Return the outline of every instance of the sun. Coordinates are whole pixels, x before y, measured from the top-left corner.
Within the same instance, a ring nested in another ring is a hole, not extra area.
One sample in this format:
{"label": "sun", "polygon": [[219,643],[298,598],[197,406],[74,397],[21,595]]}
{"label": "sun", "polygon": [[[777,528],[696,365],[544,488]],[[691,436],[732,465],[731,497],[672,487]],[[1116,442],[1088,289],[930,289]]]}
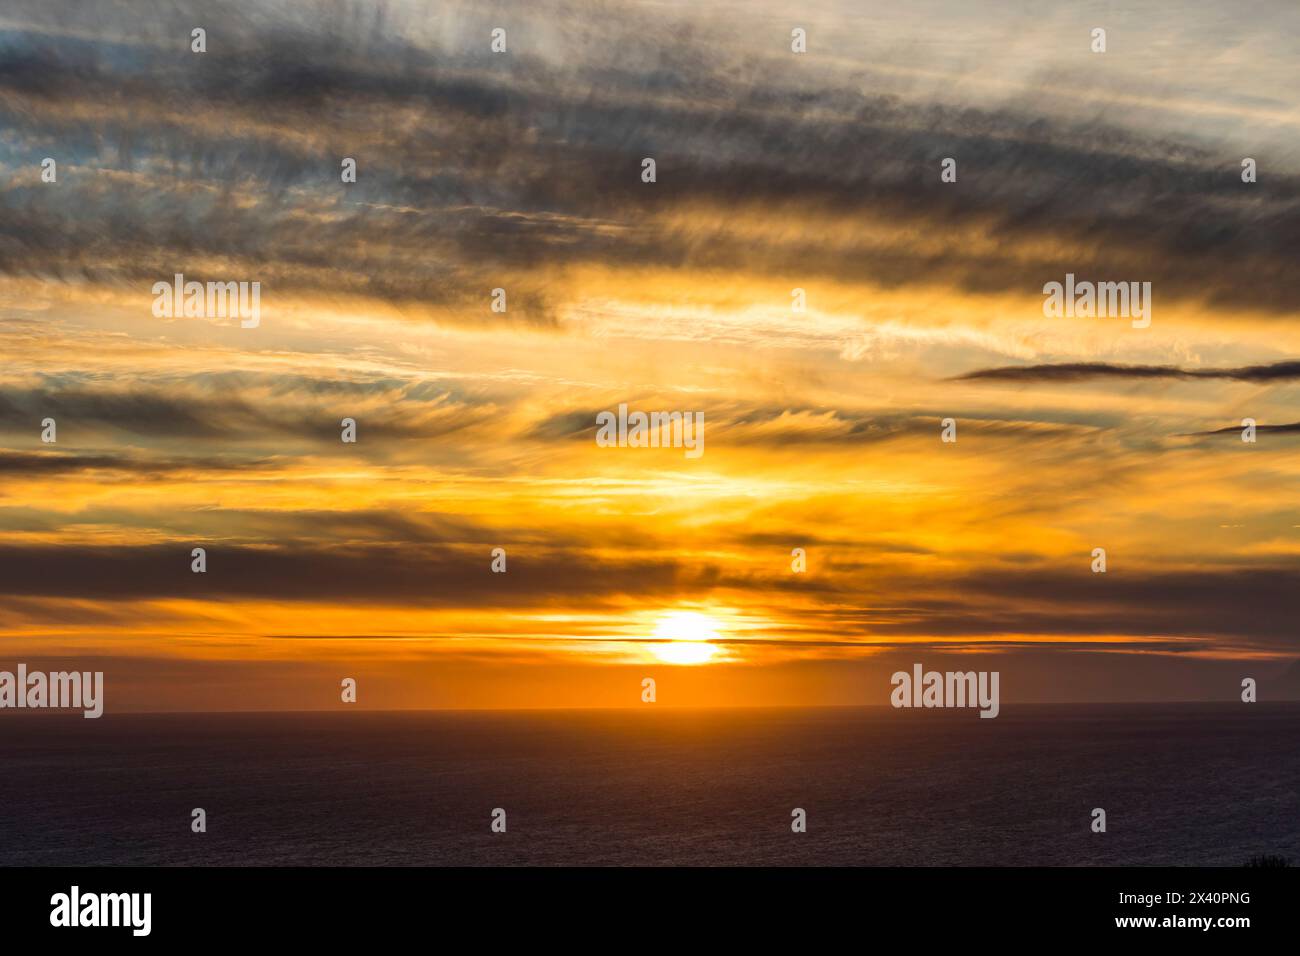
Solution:
{"label": "sun", "polygon": [[710,642],[718,639],[717,623],[708,616],[694,612],[675,611],[666,613],[661,616],[654,633],[655,639],[663,643],[648,644],[651,653],[660,660],[672,664],[690,665],[706,663],[715,656],[720,647]]}

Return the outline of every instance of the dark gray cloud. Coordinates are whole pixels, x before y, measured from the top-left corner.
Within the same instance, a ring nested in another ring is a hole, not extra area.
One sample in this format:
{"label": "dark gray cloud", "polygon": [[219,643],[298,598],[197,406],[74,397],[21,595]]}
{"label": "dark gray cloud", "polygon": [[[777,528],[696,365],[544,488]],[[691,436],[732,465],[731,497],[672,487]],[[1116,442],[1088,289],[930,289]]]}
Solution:
{"label": "dark gray cloud", "polygon": [[[252,442],[273,438],[339,446],[341,418],[349,415],[357,421],[359,434],[379,439],[435,439],[462,432],[495,421],[496,412],[489,400],[462,392],[451,398],[453,388],[416,381],[397,387],[335,387],[323,382],[320,387],[296,387],[282,378],[249,376],[205,378],[201,376],[184,385],[174,383],[138,384],[126,390],[104,387],[0,388],[0,429],[35,436],[44,417],[54,417],[61,441],[108,431],[160,438],[212,442],[238,440]],[[244,389],[226,387],[235,379],[244,383]],[[430,390],[437,394],[420,399],[419,395]],[[428,400],[441,395],[446,401]]]}
{"label": "dark gray cloud", "polygon": [[[1300,433],[1300,422],[1274,425],[1266,424],[1256,424],[1256,433],[1270,433],[1287,434]],[[1244,426],[1240,424],[1236,424],[1213,430],[1191,433],[1196,436],[1209,436],[1229,434],[1240,436]]]}
{"label": "dark gray cloud", "polygon": [[[104,383],[48,380],[46,388],[0,388],[0,430],[35,437],[44,416],[55,417],[61,440],[117,433],[162,439],[184,439],[229,448],[232,442],[257,443],[271,438],[338,449],[341,416],[353,416],[364,438],[394,441],[432,439],[475,433],[504,435],[502,413],[515,402],[508,390],[496,393],[452,380],[388,379],[352,382],[308,379],[301,376],[218,373],[192,376],[183,381],[163,378],[140,381],[124,391]],[[948,411],[920,409],[909,414],[845,407],[717,401],[703,403],[683,396],[637,398],[612,396],[585,409],[536,410],[542,416],[530,424],[520,421],[518,437],[528,441],[595,441],[597,414],[626,402],[632,410],[688,409],[693,401],[705,415],[707,441],[732,445],[865,444],[901,438],[937,436]],[[1040,442],[1085,437],[1095,429],[1121,425],[1121,419],[1107,412],[1042,411],[1033,419],[1002,418],[991,412],[974,412],[959,419],[964,433]],[[53,457],[13,458],[8,467],[56,470],[111,465],[109,459],[69,459],[62,469]],[[185,468],[183,457],[160,467]]]}
{"label": "dark gray cloud", "polygon": [[0,449],[0,475],[17,476],[36,476],[107,471],[139,476],[161,476],[179,473],[266,470],[280,467],[285,460],[273,457],[201,456],[186,458],[143,456],[137,453],[87,454],[66,454],[55,451],[25,452]]}
{"label": "dark gray cloud", "polygon": [[[500,273],[575,263],[654,265],[954,286],[971,291],[1035,290],[1067,269],[1103,278],[1151,280],[1160,300],[1185,298],[1290,313],[1300,302],[1300,277],[1291,264],[1300,236],[1300,178],[1276,171],[1250,187],[1241,183],[1233,152],[1124,131],[1097,121],[1074,124],[1015,109],[980,110],[866,94],[848,85],[809,92],[742,68],[648,14],[591,25],[608,50],[651,35],[673,52],[672,68],[578,60],[561,67],[521,50],[504,63],[485,50],[439,51],[413,46],[382,13],[363,30],[323,7],[305,6],[297,19],[247,16],[236,7],[170,4],[145,31],[145,42],[124,46],[33,32],[12,34],[0,78],[0,117],[15,135],[0,157],[31,170],[51,151],[82,167],[64,172],[57,191],[17,182],[0,194],[0,272],[141,285],[202,258],[223,257],[279,290],[358,294],[474,312]],[[760,242],[689,220],[665,226],[656,213],[703,206],[755,211],[808,224],[779,240]],[[829,216],[865,216],[899,226],[900,235],[950,236],[940,252],[861,239],[827,247],[815,222]],[[556,322],[547,288],[537,285],[518,298],[509,319],[545,325]],[[213,23],[209,54],[190,55],[182,41],[199,19]],[[935,170],[944,155],[960,159],[960,183],[940,185]],[[1065,240],[1088,250],[1063,263],[1037,246]],[[363,173],[354,188],[338,183],[338,161],[355,156]],[[995,250],[973,253],[961,239],[966,227],[995,239]],[[660,182],[647,188],[638,176],[642,156],[657,157]],[[105,170],[134,171],[145,179],[104,182]],[[75,19],[90,30],[96,16],[82,9]]]}
{"label": "dark gray cloud", "polygon": [[1188,368],[1166,365],[1131,365],[1097,362],[1044,364],[980,369],[955,377],[953,381],[987,381],[1021,383],[1073,382],[1104,379],[1166,379],[1179,380],[1220,379],[1259,383],[1283,382],[1300,379],[1300,361],[1289,360],[1270,364],[1227,368]]}
{"label": "dark gray cloud", "polygon": [[707,587],[713,575],[710,571],[685,571],[673,559],[606,561],[575,551],[554,549],[544,552],[509,549],[509,574],[493,574],[490,551],[497,541],[486,541],[473,553],[453,548],[371,545],[307,548],[227,547],[196,540],[192,546],[207,548],[207,573],[191,572],[190,544],[129,547],[0,547],[0,593],[27,596],[73,597],[107,601],[177,598],[214,601],[252,599],[313,602],[398,604],[416,607],[513,607],[571,603],[580,598],[587,605],[606,604],[621,594],[670,595],[686,580]]}
{"label": "dark gray cloud", "polygon": [[830,572],[799,581],[776,569],[770,576],[744,575],[721,564],[670,558],[651,559],[598,557],[577,547],[510,547],[508,576],[490,572],[487,540],[475,548],[461,546],[356,544],[321,547],[249,547],[208,545],[208,573],[192,574],[188,544],[125,547],[0,546],[0,593],[28,598],[59,597],[106,601],[181,598],[215,601],[250,599],[459,608],[566,606],[580,600],[584,609],[618,608],[628,599],[663,601],[722,592],[750,592],[756,609],[772,591],[798,592],[814,603],[800,614],[804,626],[840,634],[848,641],[920,636],[968,638],[991,636],[1014,645],[1018,636],[1132,635],[1157,644],[1186,638],[1185,649],[1217,641],[1295,651],[1294,597],[1300,587],[1300,568],[1290,563],[1100,575],[1045,567],[995,567],[983,572],[938,576],[888,571],[872,575],[873,586],[892,600],[863,604],[860,575]]}

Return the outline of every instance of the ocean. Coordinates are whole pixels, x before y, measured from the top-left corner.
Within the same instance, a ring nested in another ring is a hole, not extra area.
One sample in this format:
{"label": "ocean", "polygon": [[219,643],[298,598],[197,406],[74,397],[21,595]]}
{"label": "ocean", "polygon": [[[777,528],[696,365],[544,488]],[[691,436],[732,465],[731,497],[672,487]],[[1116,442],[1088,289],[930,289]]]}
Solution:
{"label": "ocean", "polygon": [[[1239,704],[1011,706],[991,721],[968,711],[898,711],[887,708],[456,712],[363,712],[76,716],[6,712],[0,716],[0,865],[422,865],[797,865],[946,866],[1242,865],[1254,855],[1276,854],[1300,864],[1300,704]],[[207,833],[191,833],[192,809],[206,811]],[[807,832],[791,832],[793,809],[806,810]],[[1092,833],[1093,808],[1105,809],[1107,832]],[[495,808],[505,810],[506,833],[489,829]]]}

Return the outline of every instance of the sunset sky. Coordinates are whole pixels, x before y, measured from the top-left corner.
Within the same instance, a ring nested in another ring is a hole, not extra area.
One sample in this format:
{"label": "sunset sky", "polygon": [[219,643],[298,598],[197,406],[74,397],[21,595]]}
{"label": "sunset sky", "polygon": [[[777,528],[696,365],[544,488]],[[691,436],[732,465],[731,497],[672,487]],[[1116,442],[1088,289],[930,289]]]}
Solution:
{"label": "sunset sky", "polygon": [[[1235,699],[1243,676],[1260,680],[1260,697],[1300,696],[1296,619],[1300,577],[1300,113],[1294,46],[1300,11],[1295,2],[910,2],[118,3],[7,0],[0,13],[0,661],[105,671],[108,710],[335,708],[343,676],[359,680],[359,707],[640,707],[641,678],[657,678],[659,705],[887,704],[890,672],[912,664],[1001,670],[1003,701]],[[618,408],[704,412],[706,451],[596,447],[596,414]],[[1065,278],[1153,283],[1150,328],[1119,318],[1044,318],[1042,286]],[[223,318],[153,316],[151,287],[173,277],[261,282],[261,325]],[[666,640],[713,643],[708,661],[680,664]],[[190,573],[191,548],[207,548],[207,574]],[[489,52],[492,28],[507,29],[508,53]],[[1089,51],[1091,28],[1107,29],[1107,53]],[[807,30],[808,53],[790,52],[792,28]],[[192,28],[207,29],[207,53],[190,52]],[[357,183],[340,182],[342,158],[357,159]],[[942,158],[957,159],[957,183],[940,182]],[[357,444],[339,441],[343,417],[357,421]],[[1258,183],[1241,182],[1242,158],[1258,161]],[[806,548],[807,572],[791,572],[791,549]],[[41,442],[43,418],[57,420],[57,444]],[[1107,549],[1107,574],[1090,571],[1095,547]],[[641,182],[642,158],[656,158],[657,182]],[[57,160],[57,183],[41,182],[43,158]],[[951,417],[959,441],[940,442],[940,420]],[[1259,422],[1255,444],[1240,440],[1245,417]],[[489,308],[496,287],[508,291],[505,315]],[[507,550],[507,573],[490,571],[496,547]]]}

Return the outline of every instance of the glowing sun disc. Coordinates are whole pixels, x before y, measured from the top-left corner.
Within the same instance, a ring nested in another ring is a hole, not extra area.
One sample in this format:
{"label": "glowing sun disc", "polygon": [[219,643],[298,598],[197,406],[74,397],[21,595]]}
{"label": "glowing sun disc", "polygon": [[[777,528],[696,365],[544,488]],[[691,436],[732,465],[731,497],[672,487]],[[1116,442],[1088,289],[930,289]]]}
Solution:
{"label": "glowing sun disc", "polygon": [[648,645],[652,655],[667,663],[688,665],[705,663],[716,655],[720,647],[709,642],[718,638],[715,622],[707,616],[693,612],[680,611],[663,614],[653,635],[661,642]]}

